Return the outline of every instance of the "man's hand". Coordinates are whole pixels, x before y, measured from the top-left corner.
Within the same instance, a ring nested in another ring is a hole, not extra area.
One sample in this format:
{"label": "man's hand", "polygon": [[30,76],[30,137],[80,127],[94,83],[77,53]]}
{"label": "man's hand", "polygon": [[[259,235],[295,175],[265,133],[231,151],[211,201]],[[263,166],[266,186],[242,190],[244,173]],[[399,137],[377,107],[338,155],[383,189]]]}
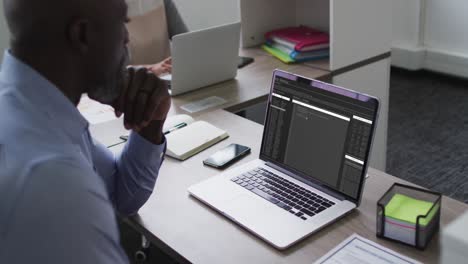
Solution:
{"label": "man's hand", "polygon": [[132,129],[140,133],[143,137],[156,144],[160,144],[162,139],[162,127],[171,105],[171,101],[166,82],[162,81],[154,74],[144,67],[128,67],[128,77],[119,97],[113,105],[118,117],[124,114],[124,125],[126,129]]}
{"label": "man's hand", "polygon": [[147,69],[156,75],[159,76],[166,73],[170,74],[172,70],[172,61],[171,57],[164,59],[163,61],[156,64],[148,65],[144,65]]}

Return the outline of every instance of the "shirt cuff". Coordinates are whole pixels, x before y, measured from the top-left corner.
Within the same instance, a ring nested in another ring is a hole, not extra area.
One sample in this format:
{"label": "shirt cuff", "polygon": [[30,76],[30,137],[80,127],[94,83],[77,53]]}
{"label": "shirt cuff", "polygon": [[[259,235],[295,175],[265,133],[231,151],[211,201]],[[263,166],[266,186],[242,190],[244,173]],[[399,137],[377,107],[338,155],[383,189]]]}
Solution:
{"label": "shirt cuff", "polygon": [[127,149],[127,153],[133,157],[138,157],[138,160],[142,162],[147,162],[151,163],[157,160],[162,161],[166,151],[166,140],[164,136],[161,144],[157,145],[150,142],[141,136],[137,132],[132,131],[129,137],[126,145]]}

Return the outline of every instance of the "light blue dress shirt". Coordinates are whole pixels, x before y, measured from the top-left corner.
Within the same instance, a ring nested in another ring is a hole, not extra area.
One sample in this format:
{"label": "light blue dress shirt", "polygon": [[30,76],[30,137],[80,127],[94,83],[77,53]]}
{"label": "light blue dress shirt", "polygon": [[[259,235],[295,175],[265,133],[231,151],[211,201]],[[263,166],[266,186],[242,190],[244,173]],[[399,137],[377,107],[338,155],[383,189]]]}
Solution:
{"label": "light blue dress shirt", "polygon": [[134,214],[146,201],[153,190],[165,150],[165,144],[154,146],[136,133],[132,133],[121,154],[116,157],[101,144],[97,142],[90,136],[88,123],[73,104],[51,83],[34,70],[14,57],[6,51],[0,73],[0,263],[128,263],[128,258],[119,245],[119,235],[115,217],[115,210],[125,215]]}

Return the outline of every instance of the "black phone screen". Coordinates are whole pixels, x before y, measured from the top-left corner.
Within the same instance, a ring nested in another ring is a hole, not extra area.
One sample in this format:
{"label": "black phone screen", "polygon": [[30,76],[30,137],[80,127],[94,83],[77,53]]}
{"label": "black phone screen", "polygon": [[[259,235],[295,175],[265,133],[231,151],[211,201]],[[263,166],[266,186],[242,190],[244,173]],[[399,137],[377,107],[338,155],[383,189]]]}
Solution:
{"label": "black phone screen", "polygon": [[239,56],[238,61],[238,68],[242,68],[247,65],[255,61],[254,60],[254,59],[250,57],[245,57]]}
{"label": "black phone screen", "polygon": [[250,148],[248,147],[237,144],[232,144],[217,152],[202,162],[206,165],[212,166],[217,168],[221,168],[226,166],[243,156],[249,153],[250,153]]}

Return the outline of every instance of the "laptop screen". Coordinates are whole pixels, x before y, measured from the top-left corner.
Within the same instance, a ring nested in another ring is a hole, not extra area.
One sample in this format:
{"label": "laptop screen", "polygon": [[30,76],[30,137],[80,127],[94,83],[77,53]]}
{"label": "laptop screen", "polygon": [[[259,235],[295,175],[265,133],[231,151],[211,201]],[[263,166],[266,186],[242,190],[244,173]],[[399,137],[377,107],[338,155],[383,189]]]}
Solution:
{"label": "laptop screen", "polygon": [[267,112],[261,152],[262,159],[275,164],[299,175],[306,180],[318,182],[354,200],[358,200],[365,174],[378,108],[378,100],[369,96],[335,86],[297,76],[280,71],[275,71]]}

